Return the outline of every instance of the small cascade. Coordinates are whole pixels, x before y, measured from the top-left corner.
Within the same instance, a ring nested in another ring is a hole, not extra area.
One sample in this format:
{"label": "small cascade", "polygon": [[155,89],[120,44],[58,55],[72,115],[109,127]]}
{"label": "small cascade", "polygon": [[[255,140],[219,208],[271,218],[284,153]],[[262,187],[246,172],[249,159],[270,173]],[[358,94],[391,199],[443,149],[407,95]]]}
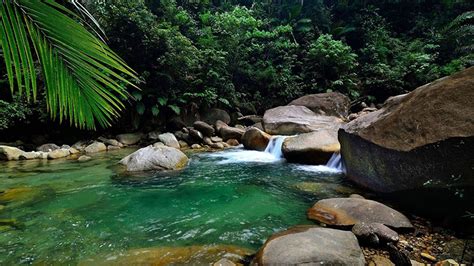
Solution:
{"label": "small cascade", "polygon": [[278,159],[283,158],[282,150],[282,146],[284,141],[286,138],[286,136],[272,136],[265,150],[265,152],[270,154],[274,156],[274,157]]}
{"label": "small cascade", "polygon": [[326,167],[333,168],[331,169],[336,169],[342,172],[345,172],[345,168],[340,153],[334,153],[328,162],[327,161]]}

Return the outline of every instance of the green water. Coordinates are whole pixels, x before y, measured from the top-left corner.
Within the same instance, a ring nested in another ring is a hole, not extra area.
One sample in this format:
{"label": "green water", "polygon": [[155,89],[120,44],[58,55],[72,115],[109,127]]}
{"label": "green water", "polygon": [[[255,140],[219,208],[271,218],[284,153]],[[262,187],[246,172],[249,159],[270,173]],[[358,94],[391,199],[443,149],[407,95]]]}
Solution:
{"label": "green water", "polygon": [[[0,212],[0,219],[16,219],[16,226],[2,226],[0,232],[0,264],[37,263],[68,263],[73,264],[94,256],[105,256],[136,248],[220,244],[234,245],[256,250],[273,233],[293,225],[312,223],[306,219],[306,211],[317,199],[333,196],[345,196],[353,191],[343,184],[339,174],[301,170],[298,166],[280,162],[234,162],[225,157],[227,152],[219,154],[202,153],[190,155],[190,165],[181,173],[151,174],[144,176],[129,176],[123,173],[117,165],[118,160],[133,151],[121,150],[93,156],[93,160],[86,162],[72,160],[0,162],[0,190],[15,188],[32,188],[23,199],[8,201]],[[317,182],[318,192],[303,191],[295,187],[302,182]]]}

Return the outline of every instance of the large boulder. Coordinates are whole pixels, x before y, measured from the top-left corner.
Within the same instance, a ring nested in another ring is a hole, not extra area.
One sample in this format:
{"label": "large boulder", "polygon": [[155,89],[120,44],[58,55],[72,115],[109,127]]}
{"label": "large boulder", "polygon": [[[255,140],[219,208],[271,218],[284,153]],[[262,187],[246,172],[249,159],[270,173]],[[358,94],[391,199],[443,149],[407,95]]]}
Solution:
{"label": "large boulder", "polygon": [[165,145],[174,148],[179,149],[180,147],[180,145],[177,139],[174,134],[170,133],[159,134],[158,139]]}
{"label": "large boulder", "polygon": [[147,146],[149,147],[142,148],[131,154],[127,156],[120,161],[121,164],[126,165],[128,171],[137,171],[160,170],[178,170],[183,168],[187,165],[188,157],[182,152],[178,149],[170,147],[164,146],[159,147]]}
{"label": "large boulder", "polygon": [[195,123],[194,121],[193,127],[199,131],[205,136],[210,137],[214,135],[215,133],[215,131],[213,127],[207,123],[202,121],[196,121]]}
{"label": "large boulder", "polygon": [[331,116],[318,115],[306,107],[302,106],[280,106],[266,111],[263,118],[263,127],[265,132],[272,135],[293,135],[302,133],[306,133],[323,129],[334,131],[337,131],[343,122],[341,119]]}
{"label": "large boulder", "polygon": [[453,75],[440,79],[420,87],[405,95],[389,98],[381,109],[358,118],[343,126],[339,132],[339,140],[341,144],[341,154],[346,166],[348,178],[360,185],[379,192],[414,191],[423,191],[435,195],[439,195],[443,189],[450,188],[454,191],[458,188],[465,190],[462,194],[469,195],[465,189],[473,190],[474,184],[473,168],[474,164],[474,110],[473,106],[474,98],[474,66]]}
{"label": "large boulder", "polygon": [[333,153],[340,151],[340,145],[337,138],[337,131],[332,131],[325,129],[286,138],[283,143],[282,150],[284,157],[290,162],[318,165],[326,164],[331,157]]}
{"label": "large boulder", "polygon": [[120,142],[125,145],[133,145],[138,143],[144,136],[144,134],[142,133],[127,133],[125,134],[121,134],[116,136],[117,140]]}
{"label": "large boulder", "polygon": [[241,139],[243,135],[245,132],[245,130],[240,128],[227,126],[222,126],[219,131],[220,135],[224,141],[226,141],[230,139],[235,139],[239,141],[241,141]]}
{"label": "large boulder", "polygon": [[350,107],[350,99],[345,95],[341,93],[337,92],[329,92],[327,93],[323,93],[306,95],[290,102],[288,105],[304,106],[308,108],[317,114],[333,116],[339,117],[345,119],[348,115]]}
{"label": "large boulder", "polygon": [[272,136],[259,129],[255,127],[249,127],[245,132],[242,137],[242,143],[246,149],[261,151],[265,150]]}
{"label": "large boulder", "polygon": [[259,265],[354,265],[365,265],[365,260],[362,251],[354,234],[350,232],[346,231],[310,226],[298,226],[276,234],[269,238],[257,254],[254,262]]}
{"label": "large boulder", "polygon": [[324,199],[317,202],[308,210],[308,218],[314,220],[330,225],[337,226],[352,226],[359,223],[380,223],[395,229],[412,229],[413,226],[406,216],[395,210],[387,206],[376,201],[358,198],[331,198],[329,199]]}
{"label": "large boulder", "polygon": [[93,142],[93,143],[89,145],[85,148],[85,152],[88,153],[95,153],[105,151],[107,150],[107,148],[105,144],[101,142]]}
{"label": "large boulder", "polygon": [[222,121],[227,124],[229,124],[231,122],[231,118],[227,111],[221,109],[215,108],[213,108],[206,111],[201,120],[211,125],[214,125],[218,120]]}
{"label": "large boulder", "polygon": [[0,160],[19,160],[21,156],[25,153],[24,151],[15,147],[0,145]]}

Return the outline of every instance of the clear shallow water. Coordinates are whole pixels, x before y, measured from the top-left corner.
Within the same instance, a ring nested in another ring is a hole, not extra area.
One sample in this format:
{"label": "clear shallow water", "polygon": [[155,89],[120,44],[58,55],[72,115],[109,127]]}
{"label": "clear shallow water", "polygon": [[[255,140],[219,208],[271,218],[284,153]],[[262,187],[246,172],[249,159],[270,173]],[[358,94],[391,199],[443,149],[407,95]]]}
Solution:
{"label": "clear shallow water", "polygon": [[0,190],[17,189],[16,199],[5,202],[5,193],[0,219],[16,219],[14,226],[4,222],[0,229],[0,264],[35,263],[77,263],[92,257],[105,257],[138,248],[223,244],[239,246],[255,250],[273,233],[293,225],[312,223],[306,219],[306,210],[318,199],[335,196],[346,196],[355,191],[343,183],[341,174],[322,167],[312,167],[288,164],[282,160],[272,159],[267,154],[233,149],[222,152],[190,154],[191,163],[183,172],[134,176],[122,172],[116,164],[120,158],[132,152],[132,150],[123,150],[95,155],[93,160],[83,163],[72,160],[0,162]]}

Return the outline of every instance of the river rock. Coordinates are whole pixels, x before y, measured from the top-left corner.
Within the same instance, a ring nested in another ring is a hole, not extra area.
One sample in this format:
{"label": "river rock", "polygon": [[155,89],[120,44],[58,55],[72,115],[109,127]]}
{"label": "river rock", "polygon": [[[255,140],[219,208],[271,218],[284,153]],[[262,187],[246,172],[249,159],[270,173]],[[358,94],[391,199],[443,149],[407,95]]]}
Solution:
{"label": "river rock", "polygon": [[317,265],[321,264],[328,265],[365,265],[365,261],[364,256],[355,236],[351,232],[326,228],[322,228],[313,226],[298,226],[285,231],[275,234],[268,239],[258,252],[255,259],[256,264],[261,265]]}
{"label": "river rock", "polygon": [[19,157],[20,160],[27,160],[38,159],[42,159],[43,157],[43,152],[38,152],[33,151],[29,152],[23,152]]}
{"label": "river rock", "polygon": [[206,111],[201,120],[211,125],[215,124],[217,120],[218,121],[219,120],[227,124],[229,124],[231,122],[231,118],[229,114],[224,110],[216,108],[213,108]]}
{"label": "river rock", "polygon": [[61,147],[53,143],[47,143],[49,144],[44,144],[36,148],[37,151],[46,152],[48,152],[56,150],[61,148]]}
{"label": "river rock", "polygon": [[179,142],[178,141],[174,134],[170,133],[159,134],[158,138],[161,142],[167,146],[178,149],[180,148]]}
{"label": "river rock", "polygon": [[[347,169],[347,175],[349,179],[360,185],[379,192],[414,191],[423,191],[441,199],[438,195],[449,192],[447,188],[455,192],[455,188],[472,190],[474,186],[474,177],[473,172],[474,158],[473,154],[474,146],[474,66],[460,72],[424,85],[405,95],[389,98],[381,109],[367,114],[358,118],[343,126],[339,132],[339,139],[341,143],[341,154]],[[451,212],[452,208],[446,211]]]}
{"label": "river rock", "polygon": [[330,225],[337,226],[352,226],[358,223],[380,223],[395,229],[413,229],[413,226],[409,220],[401,213],[383,204],[372,200],[353,198],[331,198],[329,199],[324,199],[317,202],[308,211],[308,218],[314,220]]}
{"label": "river rock", "polygon": [[57,159],[66,157],[70,155],[70,151],[67,149],[58,149],[48,152],[48,159]]}
{"label": "river rock", "polygon": [[265,132],[272,135],[292,135],[311,132],[325,129],[331,131],[337,131],[343,122],[341,119],[333,116],[318,115],[306,107],[302,106],[280,106],[266,111],[263,118],[263,127]]}
{"label": "river rock", "polygon": [[212,143],[209,145],[211,148],[218,149],[224,149],[224,144],[222,143]]}
{"label": "river rock", "polygon": [[348,115],[350,107],[350,99],[345,95],[341,93],[337,92],[329,92],[327,93],[323,93],[306,95],[290,102],[288,105],[304,106],[312,111],[317,114],[332,116],[334,116],[345,119]]}
{"label": "river rock", "polygon": [[121,134],[116,136],[117,140],[120,142],[125,145],[134,145],[138,143],[144,136],[144,134],[142,133],[127,133],[125,134]]}
{"label": "river rock", "polygon": [[105,144],[101,142],[93,142],[93,143],[89,145],[85,148],[85,152],[88,153],[95,153],[105,151],[107,150],[107,148]]}
{"label": "river rock", "polygon": [[107,151],[109,151],[118,150],[122,148],[120,146],[108,145],[107,147]]}
{"label": "river rock", "polygon": [[212,142],[216,143],[221,142],[223,142],[223,139],[217,136],[214,136],[210,138]]}
{"label": "river rock", "polygon": [[[379,255],[374,255],[374,256],[370,258],[370,260],[368,264],[368,266],[395,266],[395,265],[390,259],[383,257]],[[406,265],[409,266],[411,265]]]}
{"label": "river rock", "polygon": [[225,143],[229,145],[230,146],[236,146],[240,145],[239,141],[236,139],[228,139]]}
{"label": "river rock", "polygon": [[189,148],[189,147],[188,143],[182,140],[179,140],[178,142],[180,146],[181,149]]}
{"label": "river rock", "polygon": [[77,159],[80,163],[81,162],[88,161],[92,159],[90,156],[83,155],[81,156]]}
{"label": "river rock", "polygon": [[189,130],[189,134],[193,139],[198,141],[202,141],[204,137],[202,133],[198,130],[191,128]]}
{"label": "river rock", "polygon": [[123,147],[123,144],[117,140],[115,139],[109,139],[102,137],[100,137],[97,139],[105,144],[119,147]]}
{"label": "river rock", "polygon": [[240,141],[242,137],[245,132],[245,130],[238,128],[227,126],[223,126],[219,131],[220,135],[224,141],[226,141],[230,139],[235,139],[239,141]]}
{"label": "river rock", "polygon": [[228,125],[228,124],[220,120],[217,120],[214,125],[215,125],[215,129],[216,127],[217,132],[221,132],[220,131],[223,127],[227,127]]}
{"label": "river rock", "polygon": [[209,137],[213,136],[215,133],[215,131],[213,127],[207,123],[203,121],[196,121],[195,123],[194,121],[193,127],[197,130],[201,132],[204,136]]}
{"label": "river rock", "polygon": [[372,245],[377,245],[390,242],[398,242],[399,238],[399,234],[386,226],[380,223],[357,223],[352,227],[352,231],[356,236],[359,240],[360,243],[364,243]]}
{"label": "river rock", "polygon": [[142,148],[131,154],[122,159],[120,163],[127,166],[127,171],[137,171],[160,170],[178,170],[183,168],[187,165],[188,157],[182,152],[178,149],[166,146],[162,147],[158,147],[148,146],[149,147]]}
{"label": "river rock", "polygon": [[257,123],[261,123],[263,119],[263,117],[256,115],[246,115],[248,116],[243,116],[238,118],[237,120],[247,126],[250,126]]}
{"label": "river rock", "polygon": [[326,164],[333,154],[340,151],[340,145],[337,138],[337,131],[326,129],[320,130],[291,137],[285,139],[282,146],[282,151],[285,158],[290,162],[305,164],[320,165]]}
{"label": "river rock", "polygon": [[168,145],[163,144],[165,143],[159,142],[157,142],[153,144],[153,147],[163,147]]}
{"label": "river rock", "polygon": [[245,132],[242,137],[241,141],[245,148],[251,150],[264,151],[268,144],[272,136],[259,129],[255,127],[249,127]]}

